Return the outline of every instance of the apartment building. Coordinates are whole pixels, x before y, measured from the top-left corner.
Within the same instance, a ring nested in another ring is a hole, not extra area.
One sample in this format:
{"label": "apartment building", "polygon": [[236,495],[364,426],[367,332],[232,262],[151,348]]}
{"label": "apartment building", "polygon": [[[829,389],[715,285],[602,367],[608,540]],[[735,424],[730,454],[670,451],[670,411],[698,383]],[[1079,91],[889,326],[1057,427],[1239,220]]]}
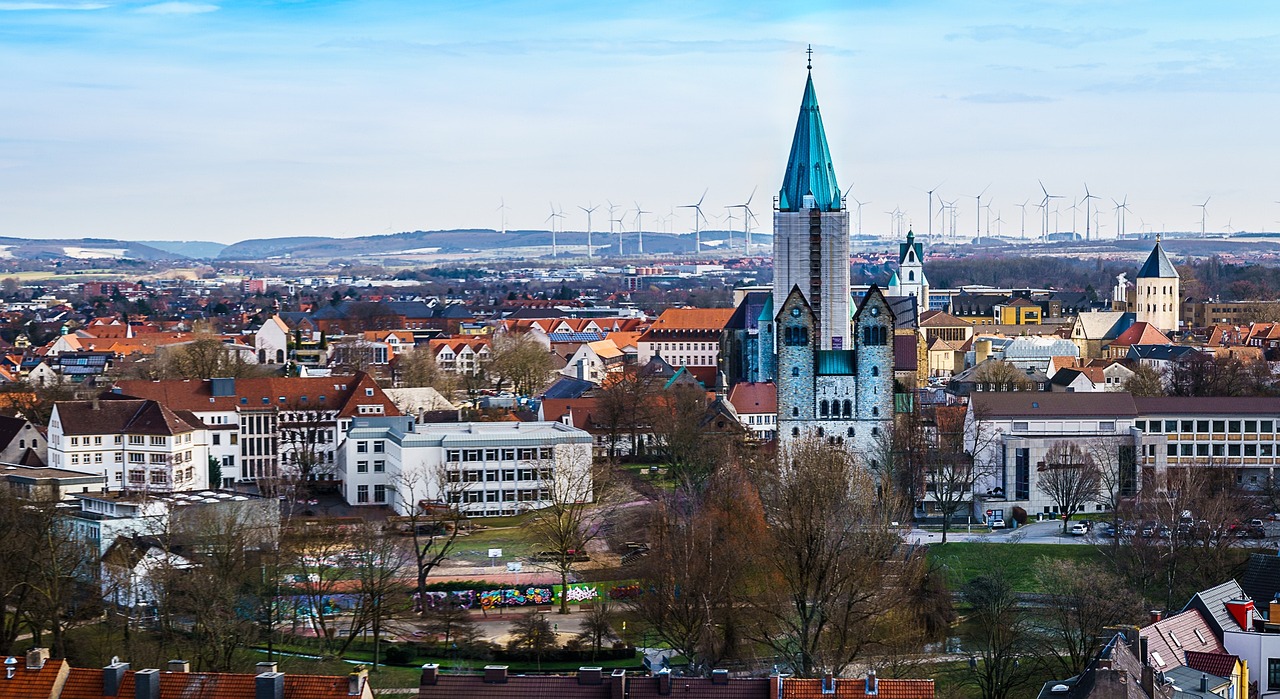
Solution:
{"label": "apartment building", "polygon": [[564,498],[565,493],[553,494],[553,490],[563,487],[572,499],[593,498],[590,469],[592,438],[587,432],[559,422],[509,422],[416,424],[411,417],[355,417],[339,445],[338,472],[345,500],[352,505],[387,505],[400,514],[409,514],[420,502],[456,504],[470,516],[510,515],[550,505],[552,497]]}

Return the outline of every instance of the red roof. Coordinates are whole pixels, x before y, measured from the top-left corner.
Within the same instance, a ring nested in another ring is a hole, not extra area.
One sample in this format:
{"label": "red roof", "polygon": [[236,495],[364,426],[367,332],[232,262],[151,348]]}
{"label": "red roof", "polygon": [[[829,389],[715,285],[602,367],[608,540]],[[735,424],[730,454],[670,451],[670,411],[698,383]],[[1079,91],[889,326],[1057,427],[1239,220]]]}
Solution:
{"label": "red roof", "polygon": [[[254,674],[160,672],[160,699],[255,699],[256,680]],[[104,695],[103,669],[72,668],[60,695],[56,699],[128,699],[135,696],[135,671],[126,671],[117,693],[113,695]],[[348,699],[349,678],[345,676],[306,675],[286,673],[283,678],[283,699]]]}
{"label": "red roof", "polygon": [[733,386],[729,393],[728,400],[739,414],[777,413],[777,386],[772,382],[761,382],[759,383],[740,383]]}
{"label": "red roof", "polygon": [[935,695],[934,681],[921,679],[901,679],[881,678],[877,680],[877,693],[871,694],[866,693],[866,680],[862,678],[833,678],[835,693],[823,693],[823,679],[801,679],[785,678],[782,682],[781,699],[863,699],[875,697],[882,699],[933,699]]}
{"label": "red roof", "polygon": [[1225,649],[1214,633],[1211,626],[1198,609],[1192,608],[1140,629],[1140,637],[1148,639],[1148,652],[1151,663],[1156,669],[1161,671],[1184,665],[1184,654],[1191,651],[1198,651],[1204,653],[1226,653]]}
{"label": "red roof", "polygon": [[1115,346],[1150,345],[1165,345],[1172,344],[1169,338],[1149,323],[1143,322],[1137,322],[1118,336],[1111,344]]}
{"label": "red roof", "polygon": [[1240,659],[1238,656],[1224,653],[1193,651],[1185,651],[1186,666],[1194,670],[1225,678],[1231,678]]}
{"label": "red roof", "polygon": [[25,657],[16,656],[17,665],[12,679],[5,679],[0,675],[0,698],[27,699],[40,699],[53,696],[54,687],[59,674],[66,674],[65,660],[47,660],[39,670],[26,670]]}
{"label": "red roof", "polygon": [[154,400],[175,411],[207,412],[264,409],[271,407],[299,410],[308,408],[338,410],[341,417],[355,416],[359,405],[382,405],[384,416],[400,416],[400,412],[371,377],[363,373],[325,377],[275,377],[234,379],[233,395],[214,397],[210,380],[166,380],[160,381],[128,380],[116,382],[115,386],[123,395]]}

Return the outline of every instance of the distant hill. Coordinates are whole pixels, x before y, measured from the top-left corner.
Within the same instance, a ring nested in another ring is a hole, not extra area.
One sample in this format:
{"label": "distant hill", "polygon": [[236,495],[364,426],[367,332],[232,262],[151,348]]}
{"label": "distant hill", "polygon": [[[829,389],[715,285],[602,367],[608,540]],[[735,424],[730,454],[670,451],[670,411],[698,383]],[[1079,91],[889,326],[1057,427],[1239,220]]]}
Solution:
{"label": "distant hill", "polygon": [[111,239],[88,238],[74,239],[37,239],[0,237],[0,248],[6,257],[28,260],[87,259],[108,259],[165,260],[180,259],[184,257],[146,243]]}
{"label": "distant hill", "polygon": [[206,241],[147,241],[146,245],[174,255],[194,259],[215,259],[227,245],[225,244]]}

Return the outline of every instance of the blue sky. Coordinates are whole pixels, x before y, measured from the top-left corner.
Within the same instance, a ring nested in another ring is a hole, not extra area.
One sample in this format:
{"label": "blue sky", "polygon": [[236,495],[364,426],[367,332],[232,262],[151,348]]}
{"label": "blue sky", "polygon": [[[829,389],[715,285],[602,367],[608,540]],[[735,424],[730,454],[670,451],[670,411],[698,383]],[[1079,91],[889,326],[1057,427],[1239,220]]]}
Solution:
{"label": "blue sky", "polygon": [[[454,2],[0,0],[0,235],[233,240],[282,235],[355,235],[419,229],[500,226],[499,201],[506,200],[508,227],[544,227],[551,201],[566,210],[568,228],[586,227],[578,206],[607,201],[666,214],[710,188],[704,210],[719,215],[759,187],[754,206],[763,228],[783,170],[804,79],[804,47],[814,44],[814,76],[840,183],[864,202],[863,230],[887,230],[889,208],[902,207],[918,231],[927,229],[927,189],[945,180],[938,195],[958,202],[960,231],[972,231],[976,195],[984,186],[1006,234],[1020,230],[1019,202],[1041,199],[1037,178],[1068,205],[1088,187],[1105,201],[1104,236],[1116,230],[1109,199],[1129,197],[1128,229],[1195,230],[1207,196],[1209,229],[1280,229],[1276,114],[1280,112],[1280,5],[1268,2],[641,2]],[[686,210],[677,209],[670,227],[686,232],[693,224]],[[1039,216],[1028,207],[1027,230],[1039,232]],[[593,217],[596,230],[609,227],[603,209]]]}

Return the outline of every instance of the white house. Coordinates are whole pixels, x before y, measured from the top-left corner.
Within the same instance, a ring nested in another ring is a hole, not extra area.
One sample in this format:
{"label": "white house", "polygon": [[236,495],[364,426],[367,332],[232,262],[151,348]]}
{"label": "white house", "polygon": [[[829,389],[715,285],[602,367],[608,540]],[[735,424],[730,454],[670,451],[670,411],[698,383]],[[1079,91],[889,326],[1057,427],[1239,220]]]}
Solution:
{"label": "white house", "polygon": [[560,373],[566,376],[591,382],[600,385],[609,373],[619,373],[624,371],[627,355],[610,339],[596,341],[582,343],[568,359],[565,367]]}
{"label": "white house", "polygon": [[198,418],[189,413],[179,414],[155,401],[134,399],[55,402],[48,431],[48,466],[104,475],[107,489],[159,492],[208,488],[209,464],[208,430]]}
{"label": "white house", "polygon": [[504,422],[415,424],[412,417],[386,418],[354,418],[339,447],[338,471],[346,501],[352,505],[385,505],[404,515],[423,502],[454,503],[471,516],[509,515],[550,505],[553,491],[563,488],[575,499],[591,499],[591,436],[585,431],[557,422]]}
{"label": "white house", "polygon": [[728,400],[733,406],[739,417],[741,423],[753,437],[761,441],[769,441],[775,438],[777,427],[777,388],[773,382],[750,383],[743,382],[734,385],[729,392]]}
{"label": "white house", "polygon": [[284,364],[288,357],[288,348],[290,337],[290,332],[287,326],[280,317],[276,315],[267,320],[254,336],[254,346],[257,352],[257,359],[259,364]]}

